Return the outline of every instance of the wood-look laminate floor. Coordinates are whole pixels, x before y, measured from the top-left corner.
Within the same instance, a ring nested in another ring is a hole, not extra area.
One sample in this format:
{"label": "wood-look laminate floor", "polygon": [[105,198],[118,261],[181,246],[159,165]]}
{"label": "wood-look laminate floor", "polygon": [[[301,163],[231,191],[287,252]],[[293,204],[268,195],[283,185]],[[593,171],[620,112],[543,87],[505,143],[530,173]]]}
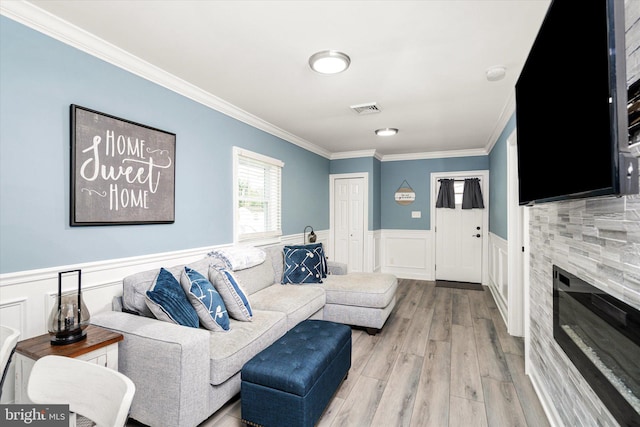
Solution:
{"label": "wood-look laminate floor", "polygon": [[[412,426],[461,427],[483,426],[526,427],[550,426],[529,379],[524,373],[523,340],[509,335],[489,290],[484,291],[436,288],[434,282],[401,279],[398,286],[397,304],[382,331],[374,337],[361,330],[353,329],[352,366],[347,379],[342,384],[318,423],[319,427]],[[234,399],[203,423],[201,427],[241,427],[239,397]]]}

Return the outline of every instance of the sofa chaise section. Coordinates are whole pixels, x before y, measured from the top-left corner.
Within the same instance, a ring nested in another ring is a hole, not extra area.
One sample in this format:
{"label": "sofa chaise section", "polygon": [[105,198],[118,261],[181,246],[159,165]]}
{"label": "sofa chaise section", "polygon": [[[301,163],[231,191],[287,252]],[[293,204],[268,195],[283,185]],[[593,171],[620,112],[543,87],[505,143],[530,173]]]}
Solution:
{"label": "sofa chaise section", "polygon": [[392,274],[372,273],[351,273],[343,275],[330,274],[324,279],[322,284],[312,285],[324,288],[326,296],[326,303],[323,310],[323,319],[327,320],[366,328],[370,334],[374,334],[381,329],[389,316],[396,303],[397,278]]}

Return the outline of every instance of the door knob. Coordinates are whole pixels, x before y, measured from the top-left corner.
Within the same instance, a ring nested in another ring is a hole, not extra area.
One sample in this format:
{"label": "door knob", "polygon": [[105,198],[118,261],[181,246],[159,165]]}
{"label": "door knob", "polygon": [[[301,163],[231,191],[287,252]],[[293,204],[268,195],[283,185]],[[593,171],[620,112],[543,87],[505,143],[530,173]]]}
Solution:
{"label": "door knob", "polygon": [[472,237],[475,237],[480,238],[481,236],[481,234],[477,233],[479,234],[472,235]]}

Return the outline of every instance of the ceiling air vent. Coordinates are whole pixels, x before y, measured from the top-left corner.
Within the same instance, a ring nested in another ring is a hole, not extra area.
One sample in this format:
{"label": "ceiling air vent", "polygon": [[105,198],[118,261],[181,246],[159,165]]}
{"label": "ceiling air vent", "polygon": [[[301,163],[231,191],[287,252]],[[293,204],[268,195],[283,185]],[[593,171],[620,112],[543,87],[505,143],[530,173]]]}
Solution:
{"label": "ceiling air vent", "polygon": [[374,102],[370,102],[372,103],[368,103],[355,105],[350,106],[350,108],[358,114],[361,115],[377,113],[381,112],[381,108]]}

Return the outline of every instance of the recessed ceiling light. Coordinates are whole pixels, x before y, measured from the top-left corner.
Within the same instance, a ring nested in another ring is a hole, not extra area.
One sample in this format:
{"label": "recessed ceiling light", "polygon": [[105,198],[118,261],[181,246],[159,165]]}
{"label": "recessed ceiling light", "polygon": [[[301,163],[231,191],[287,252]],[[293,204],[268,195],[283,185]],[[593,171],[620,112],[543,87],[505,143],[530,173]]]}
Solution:
{"label": "recessed ceiling light", "polygon": [[309,58],[309,66],[315,71],[322,74],[334,74],[339,73],[347,69],[350,64],[350,60],[349,56],[341,52],[333,50],[324,50],[316,53]]}
{"label": "recessed ceiling light", "polygon": [[375,130],[375,134],[379,136],[392,136],[397,134],[399,129],[395,128],[383,128]]}
{"label": "recessed ceiling light", "polygon": [[488,69],[487,69],[486,73],[486,77],[488,81],[496,81],[500,80],[504,78],[506,73],[506,68],[503,66],[495,66]]}

